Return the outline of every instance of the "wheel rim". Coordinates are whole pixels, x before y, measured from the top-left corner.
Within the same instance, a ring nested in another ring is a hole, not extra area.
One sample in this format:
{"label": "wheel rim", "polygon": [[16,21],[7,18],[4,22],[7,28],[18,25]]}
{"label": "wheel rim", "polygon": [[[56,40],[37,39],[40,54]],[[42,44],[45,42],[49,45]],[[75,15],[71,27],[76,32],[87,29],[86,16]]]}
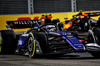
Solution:
{"label": "wheel rim", "polygon": [[35,40],[32,38],[34,37],[30,37],[28,41],[28,45],[29,57],[33,58],[32,57],[34,56],[35,50]]}
{"label": "wheel rim", "polygon": [[29,52],[32,52],[33,48],[33,44],[32,40],[33,40],[31,36],[28,42],[28,48]]}

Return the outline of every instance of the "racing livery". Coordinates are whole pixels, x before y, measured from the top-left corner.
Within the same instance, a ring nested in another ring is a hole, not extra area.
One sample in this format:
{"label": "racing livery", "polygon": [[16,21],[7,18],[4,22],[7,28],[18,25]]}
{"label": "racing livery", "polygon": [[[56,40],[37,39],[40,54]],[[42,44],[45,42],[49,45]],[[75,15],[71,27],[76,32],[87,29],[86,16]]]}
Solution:
{"label": "racing livery", "polygon": [[84,45],[73,35],[71,33],[64,30],[59,30],[58,24],[57,24],[47,23],[49,24],[45,24],[41,26],[39,26],[39,27],[35,29],[31,29],[25,32],[19,37],[17,50],[16,51],[17,54],[21,54],[28,55],[31,57],[34,57],[40,55],[54,55],[58,54],[56,55],[61,55],[71,52],[77,52],[84,51],[85,49]]}

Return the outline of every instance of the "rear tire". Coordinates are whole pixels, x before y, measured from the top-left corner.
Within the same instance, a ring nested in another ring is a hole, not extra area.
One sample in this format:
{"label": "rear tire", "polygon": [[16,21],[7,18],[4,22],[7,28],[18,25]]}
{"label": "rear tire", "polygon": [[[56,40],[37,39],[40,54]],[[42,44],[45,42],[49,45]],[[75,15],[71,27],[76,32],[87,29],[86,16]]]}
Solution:
{"label": "rear tire", "polygon": [[17,44],[16,37],[14,33],[14,31],[10,30],[2,30],[1,32],[0,30],[1,36],[1,41],[0,39],[1,43],[1,54],[14,54],[15,52],[15,51]]}

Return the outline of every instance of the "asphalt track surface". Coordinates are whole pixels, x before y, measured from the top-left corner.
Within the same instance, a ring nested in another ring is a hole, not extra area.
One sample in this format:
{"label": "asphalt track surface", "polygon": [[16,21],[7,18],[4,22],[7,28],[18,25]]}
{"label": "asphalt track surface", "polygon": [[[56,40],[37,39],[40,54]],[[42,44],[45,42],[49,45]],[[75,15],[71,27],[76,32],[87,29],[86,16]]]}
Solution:
{"label": "asphalt track surface", "polygon": [[87,53],[74,53],[68,54],[64,57],[52,58],[42,57],[44,58],[29,58],[28,56],[16,55],[0,55],[0,66],[100,66],[100,59],[93,58],[91,55],[92,54],[90,54],[86,52]]}

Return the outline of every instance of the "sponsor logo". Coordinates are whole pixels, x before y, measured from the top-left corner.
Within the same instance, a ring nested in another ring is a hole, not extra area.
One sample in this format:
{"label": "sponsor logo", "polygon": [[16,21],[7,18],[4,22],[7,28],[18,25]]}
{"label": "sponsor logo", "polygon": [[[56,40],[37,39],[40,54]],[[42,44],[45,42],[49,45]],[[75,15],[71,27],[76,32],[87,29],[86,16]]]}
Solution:
{"label": "sponsor logo", "polygon": [[7,21],[7,25],[11,27],[12,28],[29,28],[34,26],[38,21],[39,20],[24,20],[22,21]]}
{"label": "sponsor logo", "polygon": [[13,21],[13,24],[16,25],[21,25],[30,24],[34,24],[38,22],[33,20],[29,20],[27,21]]}

